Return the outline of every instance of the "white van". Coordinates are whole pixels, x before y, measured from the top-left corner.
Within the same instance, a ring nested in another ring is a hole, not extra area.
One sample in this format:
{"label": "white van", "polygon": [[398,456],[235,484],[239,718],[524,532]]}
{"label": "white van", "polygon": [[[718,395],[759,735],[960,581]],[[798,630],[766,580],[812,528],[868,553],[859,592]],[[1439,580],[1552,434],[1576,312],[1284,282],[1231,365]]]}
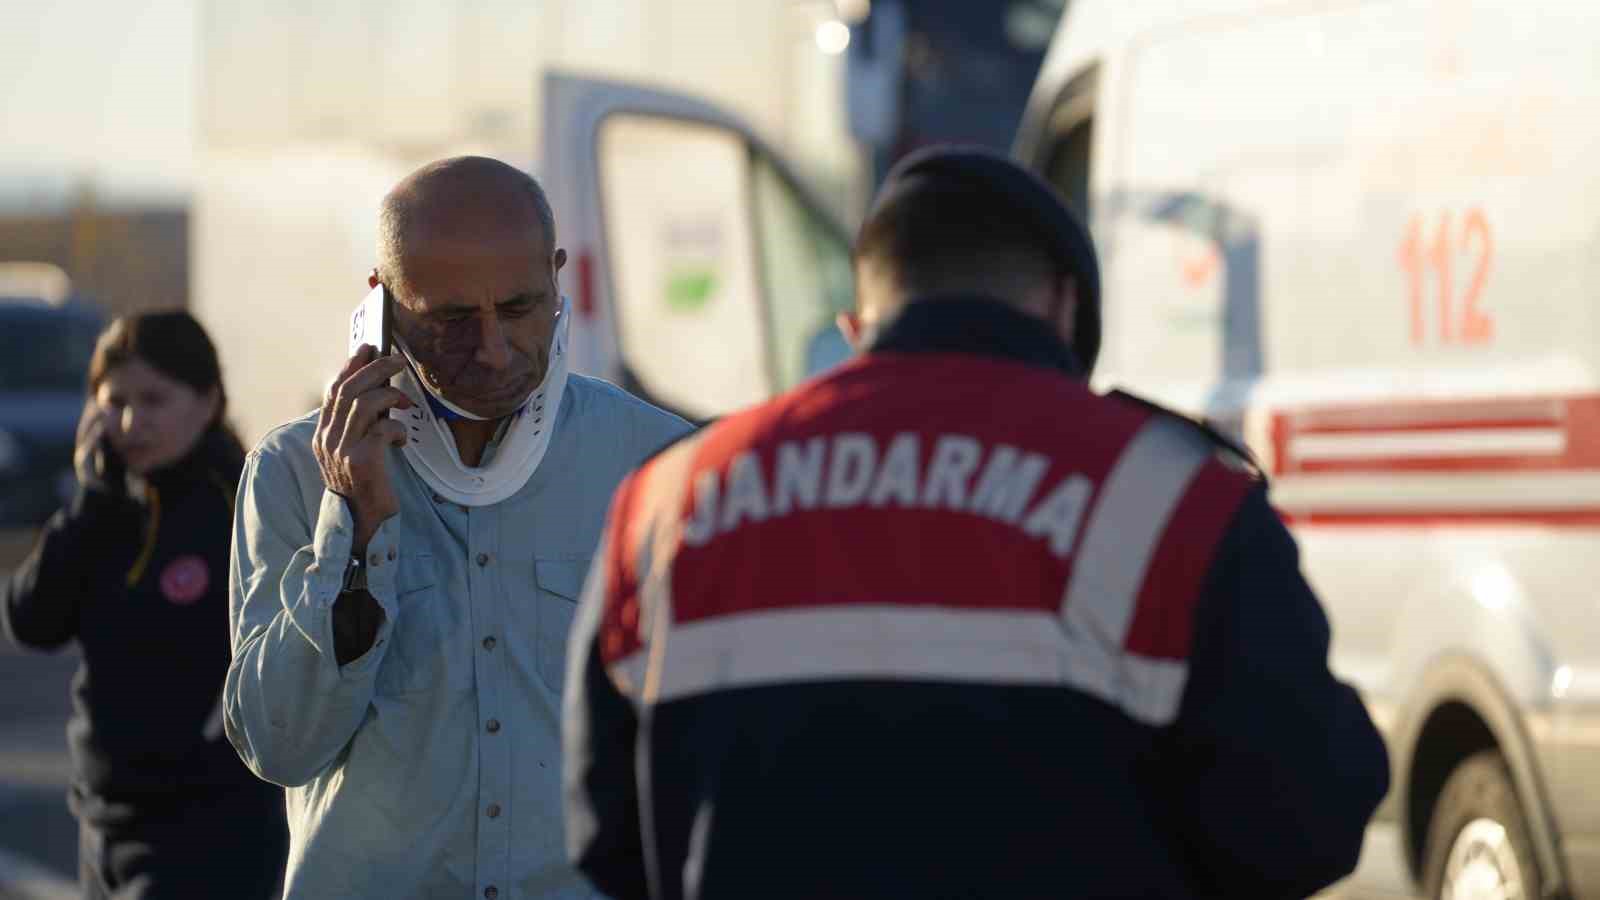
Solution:
{"label": "white van", "polygon": [[[1334,625],[1334,669],[1361,689],[1391,748],[1395,787],[1372,827],[1355,888],[1363,894],[1492,897],[1600,896],[1600,324],[1591,292],[1600,289],[1600,222],[1585,202],[1600,195],[1600,12],[1590,0],[1077,0],[1060,28],[1020,131],[1016,155],[1052,180],[1092,221],[1105,268],[1106,338],[1096,378],[1234,427],[1261,458]],[[738,119],[688,97],[557,77],[546,84],[545,173],[576,268],[575,363],[698,419],[758,401],[843,357],[831,317],[851,301],[847,241],[768,146]]]}

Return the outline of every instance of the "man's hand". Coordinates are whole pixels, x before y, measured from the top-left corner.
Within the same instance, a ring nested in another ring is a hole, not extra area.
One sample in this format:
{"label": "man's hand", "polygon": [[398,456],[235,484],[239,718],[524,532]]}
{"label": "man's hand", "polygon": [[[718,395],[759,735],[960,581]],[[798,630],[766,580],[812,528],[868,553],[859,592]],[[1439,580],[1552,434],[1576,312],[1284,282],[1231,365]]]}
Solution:
{"label": "man's hand", "polygon": [[402,392],[388,385],[389,380],[404,368],[404,358],[397,354],[378,358],[376,349],[367,344],[348,361],[326,396],[312,446],[326,487],[346,499],[357,527],[351,551],[360,555],[382,522],[399,512],[398,499],[386,468],[386,449],[390,446],[404,446],[409,437],[405,426],[387,416],[391,408],[409,409],[413,404]]}

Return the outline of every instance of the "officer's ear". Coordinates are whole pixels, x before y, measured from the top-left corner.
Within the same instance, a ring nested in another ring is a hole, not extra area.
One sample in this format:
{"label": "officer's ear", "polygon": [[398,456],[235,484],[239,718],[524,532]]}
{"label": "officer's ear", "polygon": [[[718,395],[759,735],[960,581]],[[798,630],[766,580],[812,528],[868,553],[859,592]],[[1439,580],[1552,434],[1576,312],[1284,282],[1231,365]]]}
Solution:
{"label": "officer's ear", "polygon": [[836,318],[836,325],[848,344],[858,353],[864,349],[862,345],[866,329],[858,313],[854,311],[839,313]]}
{"label": "officer's ear", "polygon": [[1073,276],[1064,274],[1056,278],[1052,289],[1051,310],[1051,320],[1063,342],[1072,347],[1076,334],[1078,295],[1076,280]]}

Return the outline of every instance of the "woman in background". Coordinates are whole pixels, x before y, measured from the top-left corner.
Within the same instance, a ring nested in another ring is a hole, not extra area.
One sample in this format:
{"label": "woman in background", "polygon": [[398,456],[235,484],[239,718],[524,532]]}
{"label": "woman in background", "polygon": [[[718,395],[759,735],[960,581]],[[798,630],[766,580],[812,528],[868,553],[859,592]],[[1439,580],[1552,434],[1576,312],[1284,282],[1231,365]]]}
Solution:
{"label": "woman in background", "polygon": [[258,780],[245,768],[223,734],[219,700],[229,660],[228,579],[233,500],[245,453],[225,420],[226,403],[216,351],[200,324],[185,312],[160,312],[117,319],[100,337],[89,369],[87,406],[79,430],[75,460],[80,486],[73,503],[52,517],[36,546],[4,585],[0,619],[12,641],[50,651],[76,639],[83,657],[72,687],[74,714],[67,731],[76,774],[68,802],[80,822],[80,880],[86,897],[199,897],[268,898],[279,888],[288,842],[281,788]]}

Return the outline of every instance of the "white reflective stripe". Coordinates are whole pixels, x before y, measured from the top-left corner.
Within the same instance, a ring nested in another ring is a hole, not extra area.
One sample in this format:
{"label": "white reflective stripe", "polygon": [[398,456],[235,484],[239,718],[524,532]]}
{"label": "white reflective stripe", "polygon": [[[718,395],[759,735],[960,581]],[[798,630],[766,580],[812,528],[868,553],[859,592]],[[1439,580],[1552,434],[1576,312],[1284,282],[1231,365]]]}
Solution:
{"label": "white reflective stripe", "polygon": [[1188,666],[1186,661],[1159,659],[1126,654],[1121,659],[1121,671],[1125,687],[1120,696],[1110,699],[1133,718],[1151,725],[1167,725],[1176,718],[1187,682]]}
{"label": "white reflective stripe", "polygon": [[1312,434],[1294,437],[1288,443],[1288,457],[1295,462],[1337,461],[1341,462],[1404,458],[1459,458],[1517,456],[1559,456],[1567,450],[1567,432],[1560,428],[1491,428],[1429,431],[1385,432],[1367,432],[1347,434]]}
{"label": "white reflective stripe", "polygon": [[646,672],[648,661],[648,648],[639,650],[619,661],[610,664],[608,671],[612,674],[613,681],[624,695],[636,701],[640,700],[640,692]]}
{"label": "white reflective stripe", "polygon": [[1061,615],[1067,642],[1073,655],[1091,661],[1097,681],[1085,689],[1110,701],[1141,721],[1162,725],[1175,718],[1187,675],[1186,663],[1135,656],[1124,649],[1149,563],[1178,504],[1211,451],[1204,441],[1184,424],[1158,416],[1145,425],[1124,450],[1101,490],[1074,558],[1072,574],[1063,593]]}
{"label": "white reflective stripe", "polygon": [[1070,629],[1122,648],[1149,562],[1173,512],[1208,455],[1207,447],[1186,425],[1158,417],[1146,424],[1127,446],[1103,486],[1074,559],[1072,575],[1063,596],[1062,613]]}
{"label": "white reflective stripe", "polygon": [[[657,530],[667,521],[668,515],[681,509],[683,497],[689,489],[690,466],[702,436],[697,434],[684,439],[649,462],[643,471],[638,489],[639,495],[633,506],[634,520],[642,522],[635,535],[637,543],[632,549],[637,565],[636,571],[642,581],[649,569],[651,546],[663,537]],[[676,528],[682,528],[681,516],[676,518]]]}
{"label": "white reflective stripe", "polygon": [[681,544],[684,521],[682,506],[690,487],[691,465],[704,431],[681,442],[658,457],[645,472],[639,511],[646,520],[636,558],[640,616],[639,637],[648,655],[649,664],[640,677],[630,680],[642,702],[650,702],[659,689],[661,658],[673,617],[671,574],[676,553]]}
{"label": "white reflective stripe", "polygon": [[[1111,705],[1119,699],[1107,692],[1107,670],[1100,660],[1078,654],[1066,639],[1058,616],[1044,611],[954,609],[949,607],[850,606],[759,611],[676,625],[668,636],[657,693],[643,702],[665,702],[723,690],[804,683],[873,680],[1052,686],[1077,689]],[[1121,665],[1141,686],[1142,705],[1122,707],[1130,716],[1150,724],[1165,724],[1176,705],[1162,698],[1181,689],[1187,668],[1180,662],[1137,660]],[[635,679],[646,670],[650,651],[642,649],[613,667]]]}

